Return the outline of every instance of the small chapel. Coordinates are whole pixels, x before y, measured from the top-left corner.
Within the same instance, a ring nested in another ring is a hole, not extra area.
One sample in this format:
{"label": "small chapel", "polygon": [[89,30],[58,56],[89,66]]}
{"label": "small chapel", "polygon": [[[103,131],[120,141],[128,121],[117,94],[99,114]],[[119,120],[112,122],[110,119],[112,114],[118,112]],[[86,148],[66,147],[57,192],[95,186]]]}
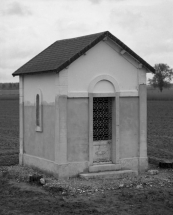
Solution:
{"label": "small chapel", "polygon": [[13,73],[13,76],[19,76],[20,84],[20,149],[19,160],[21,165],[25,165],[32,166],[51,173],[58,177],[70,177],[82,174],[104,173],[118,171],[133,171],[137,173],[144,171],[148,168],[147,145],[147,106],[146,83],[146,74],[155,72],[154,68],[122,42],[108,31],[69,39],[58,40],[29,61]]}

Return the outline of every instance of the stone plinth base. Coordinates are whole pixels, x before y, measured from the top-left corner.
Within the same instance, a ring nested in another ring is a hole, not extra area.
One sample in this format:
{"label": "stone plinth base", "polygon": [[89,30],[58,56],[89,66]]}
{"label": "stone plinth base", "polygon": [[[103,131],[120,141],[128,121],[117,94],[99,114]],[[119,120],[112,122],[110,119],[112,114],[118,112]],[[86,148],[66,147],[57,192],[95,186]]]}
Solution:
{"label": "stone plinth base", "polygon": [[136,158],[138,157],[130,158],[120,159],[118,164],[113,164],[105,165],[105,167],[111,167],[110,169],[105,168],[97,169],[101,167],[98,164],[96,167],[94,166],[89,167],[89,163],[88,161],[80,162],[73,162],[62,164],[58,164],[53,161],[38,157],[26,154],[21,154],[19,155],[20,165],[24,165],[39,168],[40,170],[48,172],[52,174],[56,177],[59,178],[72,177],[77,176],[82,173],[86,173],[90,170],[93,170],[90,172],[99,172],[121,170],[130,170],[141,173],[142,172],[146,171],[148,168],[148,158]]}
{"label": "stone plinth base", "polygon": [[127,169],[136,170],[140,173],[141,173],[147,170],[148,168],[148,159],[147,157],[137,158],[139,157],[135,157],[131,158],[128,158],[120,159],[119,162],[121,165],[122,169]]}
{"label": "stone plinth base", "polygon": [[62,164],[58,164],[52,161],[34,156],[26,154],[23,154],[22,157],[23,157],[23,161],[22,165],[24,165],[38,168],[43,171],[45,171],[54,175],[54,176],[58,178],[62,178],[71,177],[79,175],[79,173],[88,171],[88,162],[77,162]]}

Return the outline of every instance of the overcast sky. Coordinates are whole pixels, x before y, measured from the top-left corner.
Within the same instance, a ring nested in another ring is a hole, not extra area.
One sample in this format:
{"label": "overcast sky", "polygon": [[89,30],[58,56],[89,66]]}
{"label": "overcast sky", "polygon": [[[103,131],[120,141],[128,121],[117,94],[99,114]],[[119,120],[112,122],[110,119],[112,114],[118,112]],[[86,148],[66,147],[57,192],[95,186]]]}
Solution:
{"label": "overcast sky", "polygon": [[173,69],[173,0],[0,0],[0,82],[17,82],[19,77],[13,78],[11,74],[17,69],[45,48],[57,40],[101,32],[107,30],[117,37],[151,65],[158,63],[166,63]]}

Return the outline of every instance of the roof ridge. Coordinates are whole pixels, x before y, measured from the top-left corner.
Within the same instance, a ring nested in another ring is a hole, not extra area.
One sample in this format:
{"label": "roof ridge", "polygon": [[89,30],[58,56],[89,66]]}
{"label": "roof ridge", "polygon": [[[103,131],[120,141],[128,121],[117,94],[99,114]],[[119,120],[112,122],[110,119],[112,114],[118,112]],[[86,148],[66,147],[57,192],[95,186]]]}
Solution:
{"label": "roof ridge", "polygon": [[80,36],[69,38],[57,40],[55,42],[63,41],[68,40],[76,39],[83,38],[88,36],[92,36],[93,34],[93,36],[99,34],[103,34],[107,32],[111,33],[108,31],[103,31],[105,32],[100,32],[92,34],[88,34],[86,35]]}

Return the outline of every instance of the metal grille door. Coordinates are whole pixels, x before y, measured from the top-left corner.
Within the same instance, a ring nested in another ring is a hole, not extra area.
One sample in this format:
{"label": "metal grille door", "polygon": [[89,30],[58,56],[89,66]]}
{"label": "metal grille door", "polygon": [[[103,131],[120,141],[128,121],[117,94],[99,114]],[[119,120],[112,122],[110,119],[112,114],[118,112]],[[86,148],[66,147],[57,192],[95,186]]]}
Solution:
{"label": "metal grille door", "polygon": [[111,160],[110,152],[111,148],[112,132],[112,98],[102,97],[96,97],[98,98],[93,98],[93,147],[94,145],[93,150],[94,150],[93,154],[94,162],[106,162]]}
{"label": "metal grille door", "polygon": [[99,98],[93,98],[93,139],[94,141],[101,140],[108,140],[112,139],[112,100],[111,98],[101,97]]}

